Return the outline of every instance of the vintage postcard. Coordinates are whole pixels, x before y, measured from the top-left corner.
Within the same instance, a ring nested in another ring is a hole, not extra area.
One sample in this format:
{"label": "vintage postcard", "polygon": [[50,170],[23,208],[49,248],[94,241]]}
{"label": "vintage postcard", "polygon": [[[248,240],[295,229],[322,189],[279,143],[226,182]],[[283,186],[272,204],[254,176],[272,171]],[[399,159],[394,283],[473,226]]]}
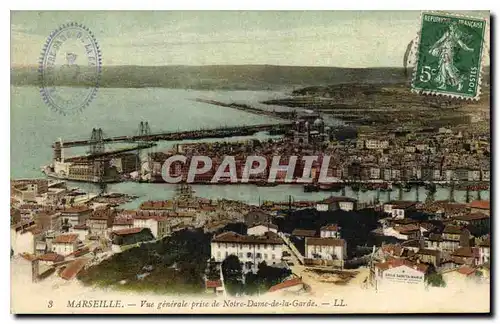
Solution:
{"label": "vintage postcard", "polygon": [[490,313],[490,172],[491,168],[489,11],[12,11],[11,16],[11,141],[10,222],[11,312],[15,314],[309,314]]}

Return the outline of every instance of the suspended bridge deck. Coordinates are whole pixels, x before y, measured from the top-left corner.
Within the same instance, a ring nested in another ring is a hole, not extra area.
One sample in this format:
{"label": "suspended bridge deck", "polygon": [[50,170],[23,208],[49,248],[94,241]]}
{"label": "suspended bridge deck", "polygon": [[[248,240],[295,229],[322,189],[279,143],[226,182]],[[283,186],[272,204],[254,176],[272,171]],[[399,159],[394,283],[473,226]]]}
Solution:
{"label": "suspended bridge deck", "polygon": [[[272,124],[266,124],[246,126],[227,127],[212,129],[205,129],[193,131],[165,132],[153,134],[129,136],[122,136],[103,138],[99,141],[102,143],[127,142],[138,142],[142,141],[146,142],[165,141],[190,140],[208,138],[220,138],[236,136],[247,136],[252,135],[258,132],[267,131],[274,131],[283,132],[288,130],[294,124],[291,122],[284,122],[286,123]],[[89,146],[96,142],[88,138],[87,140],[81,140],[67,141],[62,143],[62,148],[81,146]],[[128,149],[130,150],[134,150],[138,148]],[[148,146],[152,144],[144,144]],[[98,153],[107,155],[106,153]]]}
{"label": "suspended bridge deck", "polygon": [[66,162],[73,162],[84,161],[95,160],[102,157],[109,157],[118,156],[121,154],[134,151],[150,148],[154,146],[156,146],[156,144],[152,143],[145,143],[147,144],[143,144],[132,147],[109,151],[79,156],[70,157],[65,159]]}

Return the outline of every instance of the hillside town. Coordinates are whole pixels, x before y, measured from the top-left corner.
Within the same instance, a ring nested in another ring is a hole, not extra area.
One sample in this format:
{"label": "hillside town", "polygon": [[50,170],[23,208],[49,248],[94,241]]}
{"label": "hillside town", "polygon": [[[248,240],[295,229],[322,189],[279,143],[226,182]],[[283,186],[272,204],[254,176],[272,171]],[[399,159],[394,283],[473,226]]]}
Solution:
{"label": "hillside town", "polygon": [[[70,189],[65,182],[42,179],[11,180],[11,258],[22,260],[32,268],[32,280],[37,283],[52,275],[67,280],[75,280],[98,270],[104,259],[112,263],[115,257],[160,244],[173,244],[196,252],[188,253],[177,260],[175,255],[167,261],[170,251],[147,253],[148,258],[133,261],[125,271],[138,271],[120,282],[121,272],[114,273],[112,281],[125,285],[148,280],[160,266],[185,267],[185,262],[192,264],[193,285],[199,287],[203,293],[239,295],[251,294],[254,288],[260,294],[279,291],[288,294],[309,294],[323,284],[379,290],[394,284],[423,289],[429,286],[450,286],[458,282],[489,283],[490,255],[490,200],[478,200],[462,203],[444,200],[375,202],[363,205],[354,198],[334,196],[317,201],[262,202],[260,206],[224,199],[208,199],[197,197],[190,185],[178,184],[176,197],[169,200],[143,202],[136,210],[122,209],[116,202],[116,194],[90,195]],[[158,253],[166,253],[158,260]],[[200,242],[194,246],[193,239]]]}

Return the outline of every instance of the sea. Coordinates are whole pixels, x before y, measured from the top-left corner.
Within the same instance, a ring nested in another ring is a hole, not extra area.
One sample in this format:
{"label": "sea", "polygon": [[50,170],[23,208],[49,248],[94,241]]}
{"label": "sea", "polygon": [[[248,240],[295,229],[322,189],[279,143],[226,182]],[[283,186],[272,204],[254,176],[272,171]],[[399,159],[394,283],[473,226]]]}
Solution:
{"label": "sea", "polygon": [[[140,122],[148,122],[152,132],[190,130],[214,128],[224,126],[232,126],[279,123],[280,120],[267,116],[253,114],[230,108],[194,101],[198,98],[214,100],[227,103],[231,102],[245,104],[261,109],[285,111],[290,108],[262,104],[262,101],[289,97],[290,93],[270,91],[205,91],[186,89],[144,88],[101,88],[92,102],[80,112],[62,112],[53,110],[42,99],[37,87],[26,86],[22,87],[11,86],[11,146],[10,150],[11,178],[37,178],[44,177],[40,167],[51,163],[53,152],[51,146],[59,138],[65,141],[81,139],[90,139],[93,128],[102,128],[104,136],[138,135]],[[341,196],[342,192],[304,192],[301,185],[281,185],[273,187],[258,187],[254,185],[192,185],[196,196],[212,199],[222,198],[236,200],[256,205],[264,201],[284,201],[319,200],[332,196]],[[140,197],[122,208],[137,208],[143,201],[170,199],[175,195],[176,185],[123,182],[108,185],[107,192],[118,192]],[[347,187],[344,195],[358,199],[361,203],[375,201],[377,195],[376,191],[356,192]],[[425,201],[427,191],[423,187],[403,193],[403,199]],[[78,187],[86,192],[97,193],[100,189],[94,184],[69,182],[69,187]],[[234,141],[255,138],[263,140],[274,137],[264,132],[250,136],[226,138],[225,141]],[[438,187],[434,197],[437,200],[450,198],[449,188]],[[381,202],[399,198],[398,190],[387,193],[380,193],[378,198]],[[64,149],[65,157],[85,153],[89,148]],[[159,151],[166,150],[180,142],[164,141],[153,149]],[[466,202],[466,191],[454,190],[454,199],[458,202]],[[480,199],[489,199],[489,190],[479,192]],[[332,127],[343,123],[339,121],[330,120]],[[471,192],[471,199],[478,199],[478,193]],[[209,139],[201,141],[220,141],[221,139]],[[127,144],[117,144],[122,148]],[[108,150],[116,147],[106,146]],[[69,92],[74,89],[66,88]]]}

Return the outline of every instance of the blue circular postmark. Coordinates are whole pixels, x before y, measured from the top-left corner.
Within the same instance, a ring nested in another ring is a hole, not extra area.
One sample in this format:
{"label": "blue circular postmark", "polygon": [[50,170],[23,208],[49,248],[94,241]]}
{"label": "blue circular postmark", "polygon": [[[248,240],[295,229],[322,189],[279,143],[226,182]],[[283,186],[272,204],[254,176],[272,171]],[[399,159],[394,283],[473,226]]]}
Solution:
{"label": "blue circular postmark", "polygon": [[93,33],[84,25],[76,23],[68,23],[53,31],[48,38],[41,55],[38,73],[39,73],[40,91],[42,98],[47,105],[64,115],[82,111],[92,100],[96,95],[99,85],[102,65],[101,52]]}

